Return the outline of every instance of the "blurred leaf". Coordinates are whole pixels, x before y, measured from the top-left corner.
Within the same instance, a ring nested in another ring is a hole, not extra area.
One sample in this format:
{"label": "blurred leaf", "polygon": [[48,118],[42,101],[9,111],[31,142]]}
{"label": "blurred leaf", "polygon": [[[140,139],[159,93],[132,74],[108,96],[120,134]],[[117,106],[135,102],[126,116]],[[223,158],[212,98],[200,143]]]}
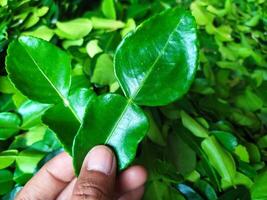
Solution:
{"label": "blurred leaf", "polygon": [[216,138],[226,149],[230,151],[234,151],[238,144],[237,138],[231,133],[223,131],[211,131],[211,132]]}
{"label": "blurred leaf", "polygon": [[18,115],[14,113],[7,112],[4,112],[0,113],[0,141],[3,140],[5,140],[9,138],[18,132],[20,129],[19,127],[21,123],[21,121]]}
{"label": "blurred leaf", "polygon": [[48,108],[52,106],[48,104],[44,104],[29,100],[27,100],[18,108],[18,112],[22,117],[22,123],[21,128],[24,129],[28,129],[32,127],[41,123],[41,117]]}
{"label": "blurred leaf", "polygon": [[94,70],[91,78],[91,82],[94,83],[101,85],[110,85],[116,81],[115,74],[114,76],[114,71],[112,59],[108,54],[102,54],[97,57],[97,58]]}
{"label": "blurred leaf", "polygon": [[180,112],[181,116],[182,122],[184,126],[185,127],[192,132],[195,136],[203,138],[207,138],[209,135],[208,131],[204,128],[196,121],[185,112],[183,111]]}
{"label": "blurred leaf", "polygon": [[18,155],[16,159],[16,164],[20,171],[27,174],[28,173],[33,173],[36,171],[37,167],[37,165],[40,161],[45,155],[45,154],[40,152],[29,149],[27,149],[22,151],[18,154]]}
{"label": "blurred leaf", "polygon": [[0,169],[2,169],[6,168],[12,164],[16,159],[16,157],[18,153],[18,151],[16,150],[7,150],[0,153]]}
{"label": "blurred leaf", "polygon": [[185,200],[185,198],[178,192],[173,188],[162,182],[157,181],[153,181],[148,183],[147,184],[147,189],[144,195],[143,199],[146,200],[151,200],[151,199],[155,200],[170,199],[181,200]]}
{"label": "blurred leaf", "polygon": [[223,149],[214,137],[215,136],[211,136],[205,139],[204,139],[201,145],[202,148],[207,155],[212,165],[217,171],[223,179],[231,184],[233,184],[234,176],[235,178],[236,170],[235,163],[231,155]]}
{"label": "blurred leaf", "polygon": [[46,26],[45,25],[41,25],[43,26],[40,26],[34,30],[32,31],[27,31],[22,33],[22,35],[31,36],[43,39],[43,40],[50,41],[52,38],[54,34],[54,31]]}
{"label": "blurred leaf", "polygon": [[116,11],[115,9],[114,0],[102,0],[101,8],[104,15],[108,18],[112,19],[116,19]]}
{"label": "blurred leaf", "polygon": [[57,21],[59,22],[56,23],[57,28],[55,31],[56,34],[60,37],[66,39],[75,40],[80,39],[84,37],[89,34],[92,29],[92,23],[89,19],[83,18],[77,18],[70,21],[62,22]]}
{"label": "blurred leaf", "polygon": [[185,184],[179,184],[178,183],[177,188],[187,199],[194,200],[203,200],[203,198],[193,189],[187,185]]}
{"label": "blurred leaf", "polygon": [[13,176],[13,174],[8,170],[0,170],[0,195],[2,195],[12,190],[13,186],[13,180],[12,182]]}
{"label": "blurred leaf", "polygon": [[267,198],[267,192],[266,194],[267,188],[267,183],[266,185],[267,177],[267,173],[266,171],[262,173],[261,173],[257,176],[255,180],[255,184],[252,186],[251,190],[251,194],[252,200],[263,200]]}

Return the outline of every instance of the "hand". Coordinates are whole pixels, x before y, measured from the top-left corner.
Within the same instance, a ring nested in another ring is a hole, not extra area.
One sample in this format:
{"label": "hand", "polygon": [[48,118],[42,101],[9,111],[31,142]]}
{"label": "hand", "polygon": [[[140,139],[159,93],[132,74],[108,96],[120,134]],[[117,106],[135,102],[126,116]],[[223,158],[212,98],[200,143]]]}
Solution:
{"label": "hand", "polygon": [[87,200],[109,200],[113,199],[126,200],[137,200],[141,199],[144,191],[144,186],[147,176],[145,169],[140,166],[133,166],[125,170],[118,176],[116,176],[116,160],[114,155],[108,147],[104,146],[96,146],[88,153],[84,161],[79,177],[75,178],[74,172],[72,166],[72,158],[66,153],[61,153],[43,166],[37,174],[25,185],[16,198],[18,200],[51,200],[55,199],[60,200],[81,200],[79,199]]}

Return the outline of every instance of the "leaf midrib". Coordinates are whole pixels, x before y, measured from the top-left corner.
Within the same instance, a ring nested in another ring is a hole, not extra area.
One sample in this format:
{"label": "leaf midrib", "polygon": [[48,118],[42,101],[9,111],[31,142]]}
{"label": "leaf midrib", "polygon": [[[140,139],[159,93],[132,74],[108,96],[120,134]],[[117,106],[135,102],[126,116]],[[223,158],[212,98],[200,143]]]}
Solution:
{"label": "leaf midrib", "polygon": [[157,57],[154,62],[151,66],[151,67],[148,71],[147,75],[145,77],[142,81],[139,88],[138,89],[127,101],[127,102],[116,122],[112,128],[110,133],[106,140],[105,139],[105,144],[108,144],[113,135],[115,130],[123,117],[128,108],[128,107],[132,102],[133,100],[137,95],[141,89],[143,85],[144,85],[146,80],[149,76],[156,65],[158,61],[162,56],[167,47],[168,43],[169,45],[170,40],[173,35],[175,31],[179,27],[182,20],[185,15],[184,13],[181,17],[179,22],[175,27],[169,36],[164,46]]}
{"label": "leaf midrib", "polygon": [[20,43],[22,47],[23,47],[25,51],[31,59],[37,68],[43,76],[48,82],[56,92],[59,96],[65,106],[69,108],[71,112],[79,122],[81,125],[82,121],[81,120],[76,113],[70,104],[68,99],[63,96],[60,92],[53,84],[49,78],[50,77],[47,77],[43,70],[42,70],[38,64],[28,51],[26,47],[22,44]]}

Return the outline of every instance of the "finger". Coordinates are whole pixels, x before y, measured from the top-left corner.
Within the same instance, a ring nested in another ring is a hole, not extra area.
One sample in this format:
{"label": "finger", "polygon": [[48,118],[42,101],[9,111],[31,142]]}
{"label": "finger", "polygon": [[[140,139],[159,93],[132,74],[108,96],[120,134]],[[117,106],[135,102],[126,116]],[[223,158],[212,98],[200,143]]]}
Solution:
{"label": "finger", "polygon": [[76,183],[74,187],[72,198],[74,200],[82,199],[84,200],[88,199],[93,200],[109,200],[113,198],[116,173],[116,159],[112,151],[108,147],[101,145],[102,146],[97,146],[92,149],[87,155],[84,161],[80,174]]}
{"label": "finger", "polygon": [[132,190],[132,191],[125,194],[118,199],[121,200],[141,200],[142,197],[144,193],[144,186],[138,188],[134,190]]}
{"label": "finger", "polygon": [[74,178],[65,188],[59,195],[57,198],[57,200],[70,200],[72,195],[75,184],[76,184],[77,178]]}
{"label": "finger", "polygon": [[72,158],[66,153],[61,153],[43,166],[40,170],[24,187],[15,199],[24,199],[31,200],[38,199],[40,200],[55,199],[58,195],[68,183],[72,180],[74,176],[74,172],[72,166]]}
{"label": "finger", "polygon": [[120,177],[119,178],[118,188],[118,192],[120,196],[123,194],[140,187],[143,186],[147,179],[147,173],[143,166],[133,166],[131,167],[130,167],[121,173]]}

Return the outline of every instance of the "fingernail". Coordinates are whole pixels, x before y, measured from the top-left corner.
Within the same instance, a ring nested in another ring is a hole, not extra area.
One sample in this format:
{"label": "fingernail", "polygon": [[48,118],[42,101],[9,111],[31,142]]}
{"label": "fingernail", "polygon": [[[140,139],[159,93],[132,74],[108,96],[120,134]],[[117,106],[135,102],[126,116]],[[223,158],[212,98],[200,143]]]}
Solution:
{"label": "fingernail", "polygon": [[114,159],[114,155],[110,149],[108,147],[104,146],[97,146],[90,150],[87,160],[87,169],[89,170],[98,171],[108,175],[111,173],[112,168]]}

